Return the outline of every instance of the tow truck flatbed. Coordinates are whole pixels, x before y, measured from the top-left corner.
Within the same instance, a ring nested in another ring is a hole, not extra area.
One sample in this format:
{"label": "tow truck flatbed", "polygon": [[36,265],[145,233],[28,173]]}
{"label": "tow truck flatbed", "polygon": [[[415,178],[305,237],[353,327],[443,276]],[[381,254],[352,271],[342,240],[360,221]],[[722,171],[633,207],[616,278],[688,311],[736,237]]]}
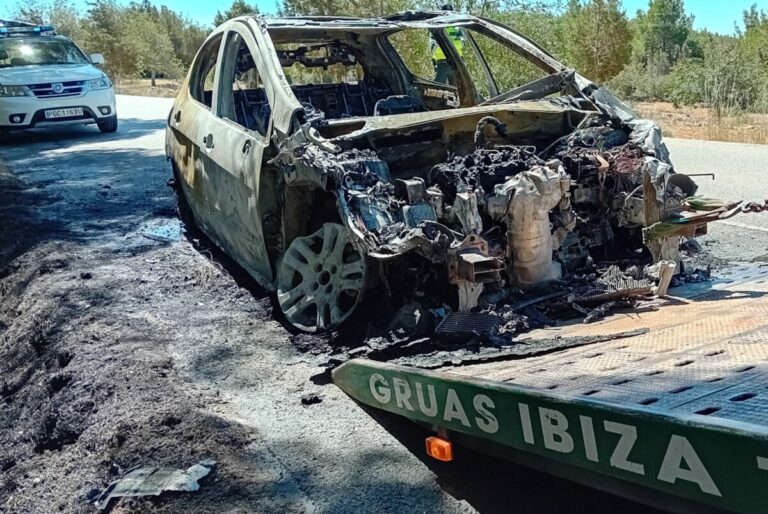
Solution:
{"label": "tow truck flatbed", "polygon": [[639,335],[574,347],[542,355],[429,370],[362,359],[351,360],[334,370],[334,382],[357,401],[431,426],[441,437],[469,442],[501,456],[518,455],[517,460],[619,494],[675,510],[701,511],[705,506],[737,512],[768,512],[768,387],[768,268],[750,265],[734,270],[729,279],[712,285],[675,289],[657,310],[613,315],[593,324],[574,323],[530,332],[530,342],[555,337],[621,334],[631,330],[648,329]]}

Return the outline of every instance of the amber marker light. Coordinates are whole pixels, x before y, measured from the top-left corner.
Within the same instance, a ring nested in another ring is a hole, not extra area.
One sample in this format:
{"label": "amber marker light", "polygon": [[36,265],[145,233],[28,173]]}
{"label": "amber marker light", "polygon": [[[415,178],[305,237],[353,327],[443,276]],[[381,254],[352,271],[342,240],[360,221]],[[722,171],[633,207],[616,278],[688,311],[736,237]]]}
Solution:
{"label": "amber marker light", "polygon": [[434,436],[426,437],[426,453],[431,457],[437,460],[445,462],[449,462],[453,460],[453,454],[452,443],[449,441],[440,437]]}

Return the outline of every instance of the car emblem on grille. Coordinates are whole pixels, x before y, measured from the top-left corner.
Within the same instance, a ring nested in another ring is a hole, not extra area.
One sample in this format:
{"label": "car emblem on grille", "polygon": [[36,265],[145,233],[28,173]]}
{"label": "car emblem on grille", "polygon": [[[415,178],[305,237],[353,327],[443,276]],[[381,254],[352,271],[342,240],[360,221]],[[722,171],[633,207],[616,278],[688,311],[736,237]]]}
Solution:
{"label": "car emblem on grille", "polygon": [[52,89],[54,93],[59,94],[63,93],[64,87],[62,83],[53,83],[52,85]]}

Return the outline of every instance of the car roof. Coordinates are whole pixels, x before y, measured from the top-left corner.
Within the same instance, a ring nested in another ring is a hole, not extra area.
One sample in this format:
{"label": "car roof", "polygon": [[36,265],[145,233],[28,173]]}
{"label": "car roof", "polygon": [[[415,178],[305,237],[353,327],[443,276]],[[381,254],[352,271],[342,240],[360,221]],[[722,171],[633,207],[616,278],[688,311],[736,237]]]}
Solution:
{"label": "car roof", "polygon": [[242,22],[256,23],[266,32],[275,44],[298,41],[309,41],[321,38],[333,37],[338,38],[349,33],[375,37],[406,29],[436,29],[454,26],[467,26],[478,25],[495,32],[503,30],[518,40],[517,44],[533,58],[554,71],[567,68],[543,47],[514,28],[494,20],[453,11],[409,10],[386,16],[370,18],[337,16],[295,16],[279,17],[263,16],[255,14],[234,18],[217,27],[209,37],[219,34],[235,23]]}
{"label": "car roof", "polygon": [[297,31],[312,37],[312,31],[316,34],[320,31],[349,31],[362,34],[379,34],[398,31],[409,28],[444,28],[455,26],[478,24],[486,26],[501,26],[525,40],[538,51],[550,58],[556,60],[546,49],[514,28],[500,23],[494,20],[454,11],[434,10],[408,10],[386,16],[369,18],[337,16],[292,16],[278,17],[255,15],[248,15],[230,20],[234,21],[252,18],[262,25],[277,42],[295,37]]}
{"label": "car roof", "polygon": [[300,16],[278,17],[259,17],[269,29],[273,28],[288,27],[295,29],[337,28],[378,29],[392,29],[401,28],[405,25],[432,26],[438,27],[462,23],[477,22],[481,19],[471,15],[448,11],[414,11],[396,13],[385,17],[373,18],[348,17],[340,16]]}

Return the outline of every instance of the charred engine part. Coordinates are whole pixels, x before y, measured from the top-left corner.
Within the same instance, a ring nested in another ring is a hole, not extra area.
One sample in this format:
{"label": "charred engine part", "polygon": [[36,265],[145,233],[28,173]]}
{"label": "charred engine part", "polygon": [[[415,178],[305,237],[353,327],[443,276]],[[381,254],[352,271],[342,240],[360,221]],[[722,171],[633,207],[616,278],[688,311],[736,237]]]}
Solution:
{"label": "charred engine part", "polygon": [[525,289],[532,288],[560,278],[562,273],[560,264],[553,261],[554,241],[550,227],[550,211],[560,204],[570,187],[570,180],[559,162],[553,161],[546,166],[540,166],[516,175],[494,189],[494,194],[488,198],[488,211],[492,218],[506,224],[508,243],[509,274],[511,283]]}
{"label": "charred engine part", "polygon": [[466,155],[455,155],[447,161],[433,166],[427,175],[427,183],[431,186],[437,186],[444,195],[445,204],[452,205],[458,191],[481,189],[485,192],[492,192],[496,185],[504,182],[507,178],[524,171],[528,170],[537,165],[543,165],[544,161],[536,156],[536,148],[528,146],[517,146],[505,145],[490,149],[478,149]]}
{"label": "charred engine part", "polygon": [[608,267],[602,274],[586,286],[578,288],[576,292],[570,295],[568,300],[570,304],[593,305],[612,301],[636,299],[647,297],[653,294],[654,285],[653,281],[639,275],[643,274],[641,270],[635,270],[635,276],[624,272],[617,266],[613,265]]}
{"label": "charred engine part", "polygon": [[444,195],[437,185],[432,187],[428,188],[426,192],[428,201],[433,208],[436,216],[441,219],[445,216],[444,205]]}
{"label": "charred engine part", "polygon": [[353,150],[338,155],[336,159],[337,166],[340,171],[337,178],[342,196],[350,208],[353,223],[360,232],[367,230],[377,232],[394,223],[396,219],[392,211],[399,206],[398,202],[395,196],[395,187],[390,181],[390,174],[387,164],[370,151],[357,151]]}
{"label": "charred engine part", "polygon": [[464,235],[481,234],[483,227],[482,219],[478,209],[478,195],[472,191],[464,191],[456,194],[453,206],[453,214],[459,221]]}
{"label": "charred engine part", "polygon": [[459,280],[480,284],[499,282],[501,278],[500,272],[504,270],[504,265],[502,261],[494,257],[490,257],[477,252],[464,252],[456,255],[456,273]]}
{"label": "charred engine part", "polygon": [[666,296],[668,288],[671,282],[676,266],[676,262],[666,261],[659,261],[659,282],[657,286],[653,288],[653,293],[660,297]]}
{"label": "charred engine part", "polygon": [[415,228],[423,221],[437,222],[437,214],[435,208],[428,195],[425,183],[423,179],[417,177],[409,179],[396,179],[396,191],[399,197],[408,203],[402,207],[402,218],[407,227]]}
{"label": "charred engine part", "polygon": [[[629,142],[629,135],[627,130],[604,125],[598,125],[578,129],[562,137],[542,152],[542,156],[552,158],[561,158],[566,154],[580,148],[587,149],[595,149],[599,151],[605,151],[615,147],[623,145]],[[590,119],[592,123],[599,123],[604,120],[600,117],[595,117]]]}
{"label": "charred engine part", "polygon": [[570,232],[566,236],[557,250],[557,260],[561,263],[564,272],[572,272],[587,265],[588,260],[590,256],[589,251],[589,241],[585,238],[574,232]]}
{"label": "charred engine part", "polygon": [[478,121],[474,135],[474,144],[476,149],[480,149],[486,146],[484,129],[489,125],[493,126],[497,134],[502,137],[506,137],[508,136],[506,123],[505,124],[493,116],[485,116]]}
{"label": "charred engine part", "polygon": [[377,238],[378,245],[369,250],[369,255],[376,258],[386,259],[409,252],[414,251],[431,262],[436,263],[445,263],[448,250],[457,244],[460,235],[440,223],[425,221],[416,228],[409,229],[402,223],[396,223],[381,231]]}
{"label": "charred engine part", "polygon": [[480,296],[482,293],[484,288],[483,284],[476,284],[465,281],[461,281],[457,284],[458,288],[459,306],[457,311],[465,313],[470,311],[478,306]]}
{"label": "charred engine part", "polygon": [[435,333],[439,336],[446,339],[464,339],[476,336],[480,336],[492,334],[499,330],[503,323],[503,319],[499,316],[495,314],[477,312],[473,313],[459,312],[453,312],[444,318],[436,328]]}
{"label": "charred engine part", "polygon": [[652,281],[642,276],[645,271],[643,267],[630,267],[627,273],[623,272],[618,266],[609,266],[599,277],[590,279],[588,285],[579,288],[568,296],[565,302],[576,311],[584,315],[583,322],[588,323],[604,317],[613,309],[635,307],[639,301],[653,298],[655,288]]}
{"label": "charred engine part", "polygon": [[448,269],[449,281],[458,286],[459,298],[459,312],[467,312],[476,307],[485,284],[500,283],[502,279],[501,273],[504,269],[504,264],[502,260],[488,255],[488,243],[478,235],[468,235],[458,247],[449,250],[448,259]]}

